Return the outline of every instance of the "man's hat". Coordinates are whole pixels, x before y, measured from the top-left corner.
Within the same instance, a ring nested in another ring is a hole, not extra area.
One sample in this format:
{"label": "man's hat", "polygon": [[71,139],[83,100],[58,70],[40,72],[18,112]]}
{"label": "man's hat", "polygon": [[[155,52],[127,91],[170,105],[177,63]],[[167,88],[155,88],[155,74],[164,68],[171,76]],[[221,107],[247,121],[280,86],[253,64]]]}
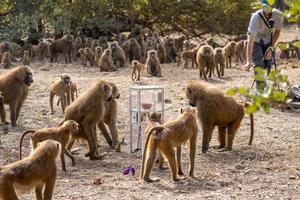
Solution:
{"label": "man's hat", "polygon": [[268,6],[272,7],[272,5],[267,1],[269,0],[263,0],[261,1],[263,8],[264,6]]}

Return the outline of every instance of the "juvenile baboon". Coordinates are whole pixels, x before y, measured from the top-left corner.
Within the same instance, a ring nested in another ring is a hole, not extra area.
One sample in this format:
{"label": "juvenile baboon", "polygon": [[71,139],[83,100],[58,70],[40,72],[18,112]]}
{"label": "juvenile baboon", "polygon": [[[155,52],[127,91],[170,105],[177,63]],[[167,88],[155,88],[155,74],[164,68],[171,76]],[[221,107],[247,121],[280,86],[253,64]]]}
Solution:
{"label": "juvenile baboon", "polygon": [[71,63],[71,57],[73,41],[73,36],[70,34],[66,34],[61,38],[56,40],[49,45],[50,61],[52,64],[54,60],[56,63],[57,61],[58,53],[62,53],[63,54],[65,59],[65,63]]}
{"label": "juvenile baboon", "polygon": [[37,45],[32,45],[31,50],[31,62],[33,62],[34,57],[37,56],[38,56],[39,61],[43,61],[46,57],[48,49],[47,49],[48,47],[46,43],[42,41]]}
{"label": "juvenile baboon", "polygon": [[0,167],[0,199],[7,200],[18,200],[17,194],[22,194],[33,189],[35,190],[35,195],[37,200],[51,200],[54,190],[57,173],[56,159],[60,151],[60,143],[53,140],[46,140],[46,141],[39,143],[36,149],[27,157],[17,162]]}
{"label": "juvenile baboon", "polygon": [[140,77],[141,71],[145,68],[143,63],[142,65],[138,60],[133,60],[132,63],[132,76],[131,74],[132,81],[140,81]]}
{"label": "juvenile baboon", "polygon": [[114,64],[112,58],[111,54],[111,50],[109,49],[105,49],[98,63],[98,65],[100,69],[101,72],[118,71],[118,70]]}
{"label": "juvenile baboon", "polygon": [[178,54],[178,52],[182,52],[183,48],[184,41],[186,40],[186,36],[184,35],[181,36],[177,38],[175,38],[175,45],[174,43],[176,51]]}
{"label": "juvenile baboon", "polygon": [[2,91],[2,94],[4,98],[4,103],[9,105],[10,109],[10,114],[11,124],[12,126],[16,126],[16,122],[19,116],[20,111],[23,104],[28,94],[29,87],[33,82],[33,77],[32,79],[33,74],[32,70],[28,67],[23,66],[19,66],[14,68],[7,72],[1,75],[0,76],[0,91]]}
{"label": "juvenile baboon", "polygon": [[167,60],[166,55],[166,50],[164,46],[165,45],[163,45],[160,43],[158,43],[156,47],[157,49],[157,53],[159,61],[161,64],[164,63],[166,63],[166,58]]}
{"label": "juvenile baboon", "polygon": [[92,44],[92,40],[93,42],[92,38],[88,37],[85,39],[85,42],[84,47],[86,47],[91,48]]}
{"label": "juvenile baboon", "polygon": [[78,57],[80,57],[79,49],[82,48],[84,48],[84,43],[83,45],[82,38],[80,37],[76,37],[75,41],[73,43],[73,57],[75,61],[76,61]]}
{"label": "juvenile baboon", "polygon": [[[225,96],[222,91],[210,85],[204,83],[200,81],[193,81],[188,84],[186,91],[186,95],[189,101],[189,105],[197,108],[198,112],[198,118],[202,125],[202,131],[203,135],[202,144],[202,152],[205,153],[207,152],[212,135],[214,127],[218,125],[218,140],[220,144],[218,148],[223,149],[227,151],[232,149],[233,142],[235,134],[239,127],[244,116],[244,105],[238,103],[231,97]],[[250,115],[251,125],[253,128],[253,115]],[[253,135],[253,130],[251,127],[251,134],[250,141]]]}
{"label": "juvenile baboon", "polygon": [[239,61],[243,63],[244,62],[245,54],[245,40],[240,40],[240,41],[236,43],[235,51],[236,61],[239,62]]}
{"label": "juvenile baboon", "polygon": [[232,58],[235,54],[235,52],[236,42],[232,41],[228,43],[224,48],[226,60],[226,65],[227,69],[228,67],[232,67]]}
{"label": "juvenile baboon", "polygon": [[0,111],[1,123],[5,124],[9,123],[6,121],[6,115],[4,105],[4,95],[3,97],[2,92],[0,92]]}
{"label": "juvenile baboon", "polygon": [[167,63],[176,62],[177,52],[176,54],[176,49],[174,44],[174,42],[175,44],[174,39],[168,38],[165,40],[164,46],[166,51],[166,61]]}
{"label": "juvenile baboon", "polygon": [[[71,97],[72,103],[78,96],[78,92],[76,83],[75,83],[71,81],[70,80],[71,90]],[[59,97],[57,102],[57,106],[59,106],[60,102],[60,97]]]}
{"label": "juvenile baboon", "polygon": [[101,46],[103,50],[107,49],[109,46],[108,42],[108,38],[105,36],[100,36],[99,38],[100,42],[100,46]]}
{"label": "juvenile baboon", "polygon": [[94,60],[96,65],[97,65],[100,59],[103,52],[102,47],[101,46],[97,46],[95,49],[95,56],[94,54],[95,58]]}
{"label": "juvenile baboon", "polygon": [[22,60],[24,66],[25,65],[30,65],[30,61],[31,61],[29,53],[29,51],[27,50],[24,51],[23,62]]}
{"label": "juvenile baboon", "polygon": [[94,39],[92,42],[91,49],[94,53],[96,48],[96,47],[100,45],[100,40],[98,39]]}
{"label": "juvenile baboon", "polygon": [[214,49],[215,62],[215,66],[217,70],[219,70],[221,76],[224,76],[224,71],[226,59],[225,57],[225,53],[223,49],[221,48],[218,48]]}
{"label": "juvenile baboon", "polygon": [[4,54],[3,52],[2,61],[1,63],[3,68],[10,68],[12,66],[11,59],[11,53],[9,52],[5,52]]}
{"label": "juvenile baboon", "polygon": [[60,97],[58,98],[60,98],[62,102],[61,103],[62,112],[64,113],[65,109],[71,102],[71,95],[72,97],[71,90],[71,77],[68,75],[61,75],[60,80],[58,80],[53,83],[49,86],[50,96],[49,103],[50,101],[50,106],[51,114],[54,114],[53,107],[53,100],[55,95]]}
{"label": "juvenile baboon", "polygon": [[111,43],[110,46],[112,57],[114,64],[117,68],[122,67],[124,67],[126,62],[126,57],[125,53],[122,48],[118,45],[117,41],[115,41]]}
{"label": "juvenile baboon", "polygon": [[94,66],[95,62],[95,54],[92,50],[91,48],[87,47],[85,49],[84,47],[84,52],[86,56],[87,64],[88,62],[91,67]]}
{"label": "juvenile baboon", "polygon": [[79,51],[80,55],[80,59],[81,65],[86,66],[87,66],[87,55],[85,54],[85,50],[82,48],[80,48]]}
{"label": "juvenile baboon", "polygon": [[[88,141],[89,151],[85,156],[89,157],[91,160],[95,159],[99,159],[102,157],[98,155],[98,150],[97,137],[95,129],[97,124],[104,118],[105,108],[105,101],[112,101],[112,89],[109,83],[104,81],[98,80],[88,89],[66,108],[63,121],[69,120],[73,120],[80,124],[80,129],[78,133],[71,136],[71,140],[76,139],[84,139]],[[66,149],[70,149],[69,144]]]}
{"label": "juvenile baboon", "polygon": [[201,46],[206,45],[206,43],[201,43],[199,44],[195,47],[195,48],[187,50],[182,51],[181,56],[180,54],[181,59],[180,62],[184,61],[184,68],[187,68],[188,64],[188,60],[191,60],[192,62],[192,68],[194,68],[194,64],[196,61],[196,59],[197,53]]}
{"label": "juvenile baboon", "polygon": [[[209,77],[211,77],[214,69],[215,68],[215,64],[214,51],[212,47],[208,45],[203,45],[198,49],[196,58],[196,62],[199,68],[200,76],[201,79],[203,74],[205,80],[207,80],[207,76],[206,75],[209,71]],[[217,72],[219,78],[220,76],[220,74],[218,69],[217,67]]]}
{"label": "juvenile baboon", "polygon": [[141,62],[141,46],[140,46],[135,38],[130,38],[129,41],[129,61],[132,62],[133,60],[137,60]]}
{"label": "juvenile baboon", "polygon": [[39,130],[28,130],[23,133],[20,139],[19,148],[19,158],[21,161],[22,157],[22,145],[24,137],[29,133],[33,151],[37,147],[38,143],[39,143],[46,140],[54,140],[60,143],[61,145],[61,150],[60,154],[62,167],[63,171],[66,171],[65,161],[64,154],[65,154],[70,158],[72,162],[72,166],[76,165],[75,164],[75,159],[73,155],[66,148],[66,146],[69,142],[72,134],[76,134],[79,130],[79,124],[76,122],[72,120],[67,120],[60,126],[59,127],[47,128]]}
{"label": "juvenile baboon", "polygon": [[[180,179],[177,175],[183,175],[181,164],[181,145],[188,141],[189,141],[190,145],[190,170],[189,175],[192,176],[194,175],[194,168],[196,148],[196,143],[198,131],[196,116],[196,110],[192,108],[185,108],[180,110],[180,114],[176,120],[167,123],[163,125],[157,126],[152,127],[147,133],[143,153],[141,172],[140,178],[146,181],[151,182],[155,181],[149,177],[158,148],[167,159],[169,164],[173,181],[179,181]],[[176,158],[175,155],[174,148],[176,148]]]}
{"label": "juvenile baboon", "polygon": [[145,64],[147,71],[148,74],[152,76],[156,76],[161,77],[161,69],[160,64],[157,57],[157,51],[153,50],[152,50],[148,52],[147,57],[146,64]]}

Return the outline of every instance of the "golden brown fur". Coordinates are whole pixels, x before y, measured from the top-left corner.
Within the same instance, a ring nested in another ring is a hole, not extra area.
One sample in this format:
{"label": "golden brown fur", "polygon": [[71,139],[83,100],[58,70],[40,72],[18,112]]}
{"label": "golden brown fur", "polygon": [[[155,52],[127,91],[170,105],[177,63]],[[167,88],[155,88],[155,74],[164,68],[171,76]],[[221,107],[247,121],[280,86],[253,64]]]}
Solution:
{"label": "golden brown fur", "polygon": [[236,43],[235,52],[235,54],[237,62],[239,62],[239,61],[243,63],[244,61],[244,59],[246,54],[245,50],[246,50],[245,46],[246,42],[246,40],[240,40],[240,41]]}
{"label": "golden brown fur", "polygon": [[94,53],[96,48],[96,47],[100,45],[100,40],[98,39],[94,39],[92,42],[91,49]]}
{"label": "golden brown fur", "polygon": [[43,42],[41,42],[37,45],[32,45],[31,50],[31,62],[33,62],[34,57],[37,56],[38,56],[39,61],[43,61],[46,57],[48,49],[47,49],[48,47],[46,43],[42,41]]}
{"label": "golden brown fur", "polygon": [[86,57],[86,61],[88,62],[91,67],[94,66],[95,62],[95,54],[92,50],[91,48],[87,47],[85,48],[84,49],[84,53]]}
{"label": "golden brown fur", "polygon": [[83,42],[81,37],[76,37],[76,38],[73,43],[72,47],[73,55],[74,60],[76,61],[78,57],[80,57],[79,49],[83,48],[84,46]]}
{"label": "golden brown fur", "polygon": [[157,51],[158,59],[161,64],[164,63],[166,63],[166,50],[164,46],[165,45],[163,45],[159,43],[156,45]]}
{"label": "golden brown fur", "polygon": [[35,195],[37,200],[51,200],[53,193],[57,174],[56,159],[60,151],[60,143],[52,140],[49,140],[39,143],[38,147],[27,157],[17,162],[0,167],[0,199],[7,200],[18,200],[17,194],[21,194],[31,190],[35,188]]}
{"label": "golden brown fur", "polygon": [[3,124],[7,124],[8,122],[6,120],[6,115],[4,105],[4,95],[3,97],[2,92],[0,92],[0,113],[1,121]]}
{"label": "golden brown fur", "polygon": [[86,47],[91,48],[92,44],[92,40],[93,42],[92,38],[88,37],[85,39],[84,47]]}
{"label": "golden brown fur", "polygon": [[209,147],[209,143],[211,139],[214,127],[218,125],[218,136],[219,146],[218,148],[231,151],[235,134],[239,127],[244,116],[244,105],[238,103],[231,97],[225,96],[222,91],[217,88],[199,81],[195,81],[189,83],[186,90],[186,95],[189,101],[190,105],[197,108],[198,112],[198,118],[202,125],[203,134],[202,145],[202,152],[206,153]]}
{"label": "golden brown fur", "polygon": [[[189,175],[192,176],[194,175],[194,167],[196,148],[196,142],[198,130],[197,122],[196,117],[196,110],[192,108],[186,108],[180,110],[180,114],[176,120],[167,123],[163,125],[157,126],[152,127],[147,133],[143,154],[141,172],[140,178],[146,181],[152,182],[153,180],[149,177],[158,148],[162,152],[167,159],[169,164],[173,181],[179,181],[178,175],[183,175],[181,167],[181,145],[187,141],[189,141],[190,145],[190,171]],[[174,148],[176,148],[176,159],[175,155]],[[148,155],[145,154],[149,151]]]}
{"label": "golden brown fur", "polygon": [[65,63],[71,63],[71,57],[73,42],[73,36],[70,34],[66,34],[61,38],[56,40],[49,45],[50,61],[52,64],[54,61],[57,62],[58,53],[62,53],[63,54],[65,59]]}
{"label": "golden brown fur", "polygon": [[230,42],[228,42],[228,43],[224,48],[226,60],[226,67],[229,68],[227,67],[232,67],[232,58],[235,54],[236,42],[232,41]]}
{"label": "golden brown fur", "polygon": [[110,46],[112,57],[114,64],[117,68],[122,67],[124,67],[126,62],[126,56],[124,51],[119,45],[117,42],[118,41],[115,41],[111,43]]}
{"label": "golden brown fur", "polygon": [[131,74],[132,81],[140,81],[140,77],[141,71],[145,68],[144,64],[142,64],[137,60],[133,60],[132,63],[132,76]]}
{"label": "golden brown fur", "polygon": [[12,126],[16,126],[16,122],[19,116],[20,111],[23,104],[28,94],[29,87],[33,82],[32,76],[33,74],[32,70],[28,67],[23,66],[19,66],[19,67],[14,68],[1,75],[0,76],[0,91],[2,91],[2,94],[4,98],[4,103],[9,105],[10,109],[10,113],[11,123]]}
{"label": "golden brown fur", "polygon": [[84,48],[80,48],[78,51],[80,55],[80,59],[81,65],[86,66],[87,64],[87,55],[85,53]]}
{"label": "golden brown fur", "polygon": [[12,66],[11,59],[11,53],[9,52],[5,52],[4,54],[3,52],[2,59],[1,63],[3,68],[10,68]]}
{"label": "golden brown fur", "polygon": [[95,61],[96,66],[97,65],[100,59],[103,52],[102,47],[101,46],[97,46],[95,49],[95,55],[94,53],[95,59],[94,58]]}
{"label": "golden brown fur", "polygon": [[152,76],[156,76],[161,77],[161,69],[160,64],[157,57],[157,51],[154,50],[150,50],[147,55],[147,58],[145,66],[146,66],[147,72],[148,74]]}
{"label": "golden brown fur", "polygon": [[22,60],[23,64],[24,65],[30,65],[31,59],[30,58],[29,51],[27,50],[24,51],[23,62]]}
{"label": "golden brown fur", "polygon": [[[206,75],[209,71],[209,77],[211,77],[215,67],[215,63],[214,52],[212,47],[208,45],[203,45],[198,49],[196,58],[196,62],[199,68],[200,76],[201,79],[203,75],[204,77],[204,79],[207,80],[207,76]],[[218,68],[217,69],[217,73],[220,78],[220,74]]]}
{"label": "golden brown fur", "polygon": [[114,64],[112,58],[111,54],[111,50],[109,49],[105,49],[98,63],[98,65],[100,69],[101,72],[115,71],[119,71],[118,70]]}
{"label": "golden brown fur", "polygon": [[221,48],[218,48],[214,49],[215,62],[215,66],[217,70],[219,70],[221,76],[224,76],[224,71],[226,59],[224,50]]}
{"label": "golden brown fur", "polygon": [[50,96],[49,103],[50,101],[50,106],[51,114],[54,114],[53,107],[53,100],[55,95],[60,97],[58,98],[60,98],[62,102],[61,103],[62,112],[64,112],[65,108],[71,103],[72,94],[71,93],[71,77],[68,75],[62,75],[59,80],[56,81],[49,86]]}
{"label": "golden brown fur", "polygon": [[[98,156],[98,151],[97,138],[95,130],[96,125],[104,118],[105,110],[105,101],[112,101],[112,89],[109,83],[105,82],[106,81],[97,80],[94,84],[66,108],[63,122],[70,119],[75,121],[80,124],[80,130],[78,134],[72,136],[71,140],[72,138],[76,138],[88,140],[89,152],[85,155],[90,157],[90,159],[98,159],[102,158]],[[69,144],[66,149],[70,149]]]}
{"label": "golden brown fur", "polygon": [[186,41],[186,36],[183,35],[177,38],[175,38],[175,44],[176,52],[182,52],[183,50],[183,46],[185,39]]}
{"label": "golden brown fur", "polygon": [[129,41],[129,53],[128,51],[129,61],[132,62],[133,60],[137,60],[141,62],[142,62],[142,52],[140,44],[139,44],[135,38],[130,38]]}

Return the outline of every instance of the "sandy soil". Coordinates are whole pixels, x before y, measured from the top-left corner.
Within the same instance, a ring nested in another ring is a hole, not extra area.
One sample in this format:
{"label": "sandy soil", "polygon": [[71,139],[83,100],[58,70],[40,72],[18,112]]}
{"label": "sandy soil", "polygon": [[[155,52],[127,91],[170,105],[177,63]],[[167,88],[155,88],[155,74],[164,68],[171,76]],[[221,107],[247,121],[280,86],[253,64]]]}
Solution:
{"label": "sandy soil", "polygon": [[[10,128],[8,134],[0,134],[0,165],[16,161],[18,157],[18,143],[21,132],[30,128],[37,129],[57,125],[62,117],[61,109],[55,105],[56,113],[52,116],[49,112],[49,101],[48,86],[63,73],[71,75],[73,81],[78,84],[80,93],[89,87],[94,80],[99,78],[115,82],[119,88],[121,96],[118,101],[119,113],[117,126],[126,144],[122,146],[122,152],[118,153],[110,150],[103,138],[99,133],[100,153],[107,153],[103,160],[91,161],[83,156],[87,149],[84,145],[76,145],[79,149],[76,158],[77,165],[72,167],[70,161],[66,158],[68,173],[62,172],[58,161],[59,167],[54,199],[78,199],[82,200],[89,199],[164,199],[168,198],[177,199],[300,199],[300,168],[300,146],[300,120],[299,113],[283,112],[273,109],[269,115],[259,112],[255,116],[255,136],[253,146],[247,146],[250,128],[248,116],[244,119],[234,142],[234,149],[230,152],[219,152],[214,149],[210,149],[207,154],[201,154],[201,143],[202,131],[199,131],[196,160],[195,178],[189,178],[177,183],[170,181],[170,170],[161,171],[155,166],[152,172],[152,177],[160,177],[160,181],[156,183],[145,183],[138,180],[140,165],[141,160],[129,152],[128,87],[134,83],[129,78],[131,70],[128,66],[115,73],[100,73],[97,68],[85,68],[75,64],[65,65],[60,63],[48,68],[39,64],[33,64],[34,76],[35,81],[30,90],[28,98],[22,108],[17,128]],[[165,87],[165,98],[171,101],[165,105],[165,120],[170,120],[176,118],[178,108],[188,104],[184,94],[184,88],[189,80],[198,80],[198,70],[194,69],[184,70],[176,65],[162,65],[163,78],[151,78],[143,75],[142,80],[143,84],[161,85]],[[234,86],[251,86],[253,72],[244,72],[239,65],[225,71],[225,78],[213,78],[208,81],[224,90]],[[288,75],[292,83],[300,83],[300,61],[282,62],[280,66]],[[136,166],[137,174],[133,176],[129,175],[125,176],[121,173],[122,169],[131,165]],[[187,145],[184,145],[183,154],[183,170],[188,175],[188,152]],[[26,155],[30,150],[30,145],[27,137],[24,144]],[[22,195],[22,199],[34,199],[34,193]],[[104,183],[98,185],[91,184],[96,177]],[[215,131],[211,145],[217,144]],[[1,74],[6,70],[1,69]],[[45,67],[48,71],[44,71]]]}

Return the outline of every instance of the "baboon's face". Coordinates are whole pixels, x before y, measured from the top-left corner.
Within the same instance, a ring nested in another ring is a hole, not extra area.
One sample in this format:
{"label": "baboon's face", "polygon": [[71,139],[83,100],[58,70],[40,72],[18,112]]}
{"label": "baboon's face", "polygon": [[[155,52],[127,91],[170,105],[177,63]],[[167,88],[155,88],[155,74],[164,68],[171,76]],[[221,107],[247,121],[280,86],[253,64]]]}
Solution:
{"label": "baboon's face", "polygon": [[113,97],[112,94],[112,87],[110,85],[106,84],[104,84],[102,88],[103,92],[101,90],[101,93],[103,93],[106,101],[111,101]]}
{"label": "baboon's face", "polygon": [[211,49],[208,47],[204,47],[204,56],[207,57],[211,56]]}
{"label": "baboon's face", "polygon": [[135,45],[135,40],[134,39],[130,39],[130,45]]}
{"label": "baboon's face", "polygon": [[155,52],[151,52],[150,55],[150,56],[153,61],[156,57],[156,53]]}
{"label": "baboon's face", "polygon": [[71,79],[70,76],[66,75],[62,75],[61,79],[62,79],[65,85],[69,85],[71,83]]}
{"label": "baboon's face", "polygon": [[112,97],[115,99],[119,99],[120,95],[120,94],[117,87],[114,85],[112,85]]}
{"label": "baboon's face", "polygon": [[76,121],[72,120],[69,120],[64,123],[67,123],[67,126],[71,128],[69,129],[73,132],[71,133],[78,133],[79,131],[79,126],[80,126]]}
{"label": "baboon's face", "polygon": [[132,63],[133,67],[136,67],[138,63],[137,61],[133,61]]}
{"label": "baboon's face", "polygon": [[27,71],[25,72],[25,76],[24,83],[28,86],[30,86],[33,82],[33,76],[31,71]]}
{"label": "baboon's face", "polygon": [[66,36],[66,40],[64,40],[68,43],[72,43],[73,37],[72,39],[72,35],[68,34]]}
{"label": "baboon's face", "polygon": [[92,39],[90,38],[86,38],[86,44],[91,44],[92,43]]}
{"label": "baboon's face", "polygon": [[100,38],[100,42],[103,43],[108,41],[108,38],[105,36],[101,36]]}
{"label": "baboon's face", "polygon": [[116,48],[116,43],[112,43],[111,46],[112,51],[114,51]]}
{"label": "baboon's face", "polygon": [[111,54],[111,51],[107,49],[105,54],[108,56],[112,55]]}
{"label": "baboon's face", "polygon": [[189,101],[189,105],[193,107],[197,106],[196,105],[196,100],[197,100],[194,92],[192,88],[188,86],[186,90],[186,97],[187,97]]}
{"label": "baboon's face", "polygon": [[150,47],[152,46],[152,40],[148,40],[147,42],[147,46]]}
{"label": "baboon's face", "polygon": [[81,44],[82,42],[82,40],[79,36],[77,39],[76,37],[76,42],[77,44]]}
{"label": "baboon's face", "polygon": [[27,51],[24,51],[25,56],[28,56],[29,55],[29,51],[25,50]]}
{"label": "baboon's face", "polygon": [[96,51],[98,54],[102,52],[102,48],[100,47],[96,47]]}
{"label": "baboon's face", "polygon": [[189,113],[195,116],[196,116],[196,109],[192,107],[183,107],[185,108],[180,108],[179,114],[180,112],[180,114],[185,113]]}
{"label": "baboon's face", "polygon": [[96,46],[100,44],[100,41],[98,40],[94,40],[93,43],[94,46]]}
{"label": "baboon's face", "polygon": [[235,42],[231,42],[230,44],[231,48],[235,48],[236,44]]}
{"label": "baboon's face", "polygon": [[84,54],[84,49],[82,48],[80,48],[79,51],[80,54]]}

